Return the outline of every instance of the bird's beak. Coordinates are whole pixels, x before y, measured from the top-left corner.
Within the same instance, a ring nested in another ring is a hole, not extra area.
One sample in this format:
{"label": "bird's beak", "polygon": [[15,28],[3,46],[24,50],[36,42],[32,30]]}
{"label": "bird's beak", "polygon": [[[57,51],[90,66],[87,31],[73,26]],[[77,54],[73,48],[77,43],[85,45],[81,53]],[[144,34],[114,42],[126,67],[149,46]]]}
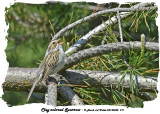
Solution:
{"label": "bird's beak", "polygon": [[58,43],[61,45],[64,43],[62,42]]}
{"label": "bird's beak", "polygon": [[61,46],[63,43],[64,42],[60,42],[60,39],[58,39],[58,42]]}

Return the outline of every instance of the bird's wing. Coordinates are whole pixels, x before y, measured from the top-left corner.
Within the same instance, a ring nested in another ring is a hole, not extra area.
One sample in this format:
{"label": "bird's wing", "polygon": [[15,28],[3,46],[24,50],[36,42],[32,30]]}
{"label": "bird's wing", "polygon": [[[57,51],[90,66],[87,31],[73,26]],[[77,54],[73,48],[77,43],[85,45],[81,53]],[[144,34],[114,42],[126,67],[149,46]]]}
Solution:
{"label": "bird's wing", "polygon": [[43,69],[42,77],[39,82],[41,83],[43,79],[44,80],[46,77],[47,76],[53,71],[54,67],[55,68],[59,62],[59,51],[55,51],[54,53],[49,53],[45,58],[42,64],[44,65],[42,65]]}

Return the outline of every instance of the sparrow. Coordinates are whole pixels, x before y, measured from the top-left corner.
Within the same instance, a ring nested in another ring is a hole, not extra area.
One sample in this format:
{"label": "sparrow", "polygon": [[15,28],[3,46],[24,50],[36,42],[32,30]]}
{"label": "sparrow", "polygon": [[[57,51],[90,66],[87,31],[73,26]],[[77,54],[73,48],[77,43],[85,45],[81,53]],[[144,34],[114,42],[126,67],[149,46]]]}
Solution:
{"label": "sparrow", "polygon": [[40,65],[39,66],[37,73],[37,75],[30,91],[27,98],[26,102],[28,102],[35,87],[38,83],[44,83],[44,82],[46,78],[47,77],[52,74],[56,73],[62,68],[64,64],[65,54],[63,50],[62,44],[64,43],[60,42],[60,39],[57,40],[52,40],[49,45],[44,58]]}

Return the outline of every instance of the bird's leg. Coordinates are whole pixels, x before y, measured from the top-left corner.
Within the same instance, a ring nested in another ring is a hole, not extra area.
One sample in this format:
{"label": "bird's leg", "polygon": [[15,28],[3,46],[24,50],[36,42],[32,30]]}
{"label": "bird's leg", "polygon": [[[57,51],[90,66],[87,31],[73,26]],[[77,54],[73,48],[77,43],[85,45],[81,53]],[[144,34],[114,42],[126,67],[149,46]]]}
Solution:
{"label": "bird's leg", "polygon": [[69,83],[64,76],[61,75],[60,80],[61,81],[62,80],[66,82],[68,85]]}
{"label": "bird's leg", "polygon": [[44,80],[41,82],[42,84],[43,85],[46,87],[47,87],[48,80]]}
{"label": "bird's leg", "polygon": [[55,75],[50,75],[50,77],[55,79],[58,83],[59,86],[61,80],[62,80],[69,84],[69,83],[66,79],[66,78],[59,74],[53,74]]}
{"label": "bird's leg", "polygon": [[53,80],[57,81],[55,77],[57,75],[53,74],[51,75],[49,75],[46,79],[46,84],[48,84],[50,82],[55,81]]}
{"label": "bird's leg", "polygon": [[65,80],[66,81],[63,76],[55,73],[56,74],[49,75],[47,79],[46,79],[48,82],[52,80],[55,80],[58,84],[59,86],[60,80]]}

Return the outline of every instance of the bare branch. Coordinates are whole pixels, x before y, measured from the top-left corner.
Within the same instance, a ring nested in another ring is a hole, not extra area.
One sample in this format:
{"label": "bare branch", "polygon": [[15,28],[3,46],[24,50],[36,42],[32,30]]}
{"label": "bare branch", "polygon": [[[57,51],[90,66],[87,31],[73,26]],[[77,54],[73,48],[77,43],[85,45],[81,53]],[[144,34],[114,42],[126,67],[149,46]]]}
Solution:
{"label": "bare branch", "polygon": [[[117,10],[117,12],[118,24],[120,37],[121,42],[123,42],[123,36],[121,24],[121,20],[119,12],[119,10]],[[126,58],[124,54],[124,51],[122,51],[122,55],[124,63],[125,63],[129,68],[130,66],[127,62]],[[121,4],[119,4],[118,8],[120,8]]]}
{"label": "bare branch", "polygon": [[[66,86],[59,86],[59,92],[61,96],[62,96],[72,104],[70,105],[76,106],[80,105],[84,105],[83,101],[81,101],[79,97],[78,97],[76,93],[75,95],[75,93],[70,87]],[[62,80],[60,84],[67,84],[63,81]]]}
{"label": "bare branch", "polygon": [[53,38],[53,39],[57,39],[58,38],[62,35],[67,31],[70,29],[71,29],[80,24],[88,21],[99,16],[109,13],[113,12],[117,12],[117,9],[120,11],[127,12],[133,11],[148,10],[153,8],[157,8],[155,7],[150,7],[146,8],[142,6],[145,6],[146,4],[150,4],[148,3],[143,3],[139,5],[135,5],[135,7],[127,8],[118,8],[109,9],[102,11],[100,11],[96,13],[92,14],[88,16],[73,23],[60,30]]}
{"label": "bare branch", "polygon": [[[55,95],[54,95],[53,91],[57,93],[57,86],[56,83],[57,82],[59,86],[58,85],[58,90],[60,95],[64,97],[63,98],[67,100],[72,105],[84,105],[83,100],[82,102],[76,93],[75,95],[75,92],[70,88],[72,87],[62,86],[60,85],[65,84],[67,83],[65,82],[69,83],[68,82],[63,76],[58,74],[53,74],[55,75],[50,75],[48,78],[49,83],[54,83],[52,84],[53,86],[54,87],[56,86],[56,88],[53,89],[56,89],[56,90],[52,90],[51,93],[50,91],[51,95],[58,97]],[[56,100],[54,96],[53,98],[55,102],[56,104]],[[50,103],[50,100],[47,101]],[[52,105],[54,102],[52,103],[50,104]],[[62,78],[64,79],[61,79]]]}
{"label": "bare branch", "polygon": [[[64,75],[69,84],[74,85],[85,85],[87,84],[83,81],[86,80],[90,85],[91,86],[97,86],[101,87],[106,86],[104,87],[109,87],[112,85],[113,88],[116,88],[116,85],[119,83],[122,76],[120,73],[109,72],[95,71],[77,70],[67,70]],[[29,91],[32,85],[34,79],[36,75],[35,74],[35,73],[37,69],[35,68],[9,68],[5,81],[3,84],[3,87],[4,91]],[[139,91],[152,91],[156,90],[157,86],[157,83],[156,78],[152,79],[153,78],[148,78],[140,77],[138,78],[139,84]],[[127,74],[124,80],[123,84],[120,85],[123,86],[124,90],[130,90],[130,78],[129,74]],[[43,85],[37,85],[35,89],[35,92],[46,92],[47,88]],[[68,90],[60,87],[66,87],[64,86],[57,87],[60,88],[58,93],[59,92],[64,95],[69,92],[67,91]],[[150,76],[149,76],[147,77],[152,77]],[[63,84],[62,81],[61,84]],[[63,94],[64,92],[65,94]],[[67,96],[66,98],[68,98]]]}
{"label": "bare branch", "polygon": [[[115,24],[116,22],[117,24],[117,17],[115,16],[113,17],[109,20],[108,20],[100,25],[96,27],[91,31],[84,36],[80,38],[77,42],[73,44],[74,45],[70,47],[65,53],[66,54],[74,52],[79,50],[80,49],[88,42],[93,38],[93,36],[101,31],[105,30],[106,28],[106,26]],[[122,12],[121,14],[120,12],[120,18],[122,19],[126,18],[134,13],[135,12],[130,13],[126,13]],[[145,7],[141,7],[140,5],[136,5],[138,6],[133,8],[134,9],[142,10]],[[121,11],[120,9],[122,8],[114,8],[114,11],[117,12],[117,10]],[[104,10],[107,11],[111,11],[109,10]],[[102,10],[100,13],[103,12]],[[154,9],[156,7],[155,5]],[[150,7],[151,9],[153,8],[151,7]],[[131,11],[133,11],[132,9]],[[95,14],[97,14],[96,12]]]}
{"label": "bare branch", "polygon": [[57,84],[54,82],[49,82],[48,86],[48,90],[46,94],[45,92],[45,104],[53,106],[56,106],[57,104]]}
{"label": "bare branch", "polygon": [[[141,42],[136,41],[134,42],[127,42],[111,43],[107,44],[91,48],[87,49],[85,49],[74,54],[70,56],[65,60],[65,64],[63,70],[67,69],[71,67],[81,61],[85,59],[87,59],[91,57],[99,56],[103,54],[107,54],[113,52],[125,51],[131,49],[137,50],[139,49],[140,51],[141,47]],[[146,42],[145,46],[145,50],[152,51],[159,51],[159,44],[157,43],[150,42]]]}
{"label": "bare branch", "polygon": [[[117,14],[118,22],[119,30],[121,42],[123,42],[123,37],[121,25],[121,21],[120,17],[119,10],[117,10]],[[119,9],[121,5],[119,5],[118,7]]]}

